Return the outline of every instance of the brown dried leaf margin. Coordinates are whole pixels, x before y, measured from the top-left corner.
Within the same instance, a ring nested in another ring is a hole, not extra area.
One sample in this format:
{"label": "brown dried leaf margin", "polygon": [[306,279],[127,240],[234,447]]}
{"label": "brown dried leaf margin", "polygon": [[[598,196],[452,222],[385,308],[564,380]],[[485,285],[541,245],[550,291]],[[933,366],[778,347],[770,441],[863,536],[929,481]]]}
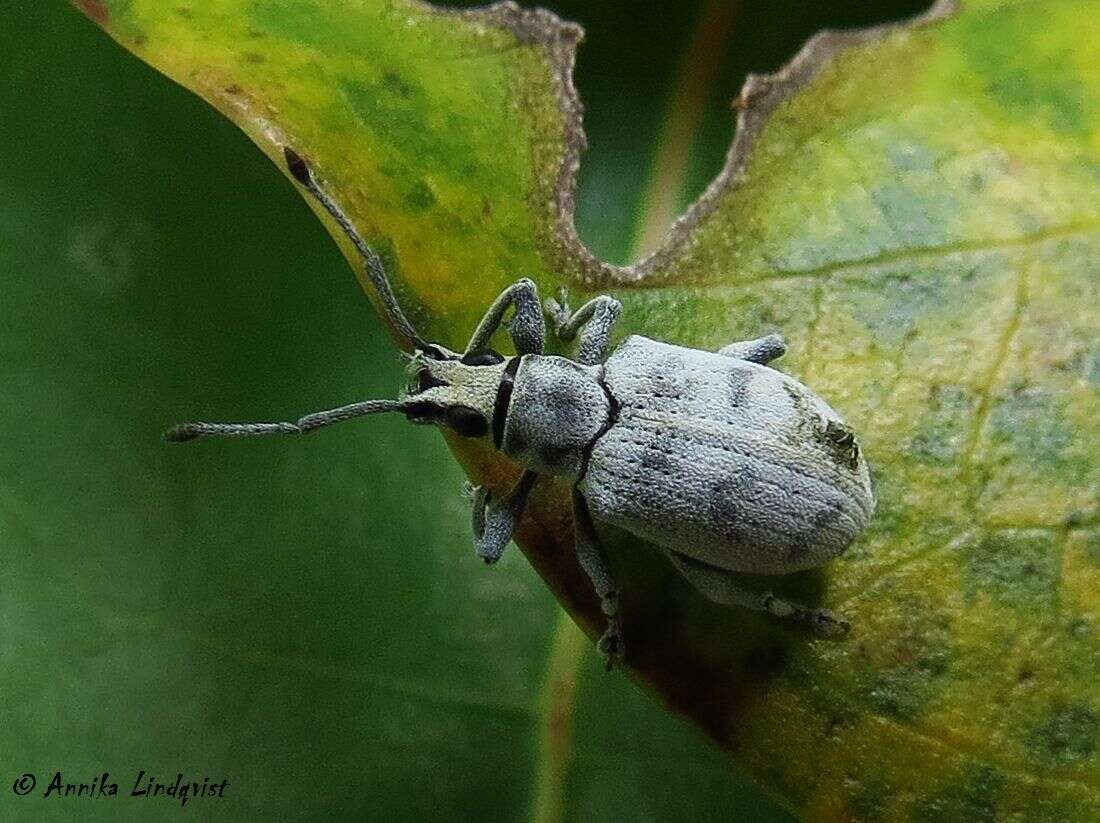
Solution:
{"label": "brown dried leaf margin", "polygon": [[924,27],[956,14],[960,0],[938,0],[924,13],[906,21],[853,30],[825,30],[814,35],[785,67],[775,74],[749,75],[734,105],[738,113],[735,134],[722,170],[697,200],[672,225],[660,246],[651,255],[625,267],[601,261],[581,242],[575,226],[575,195],[580,158],[587,144],[583,126],[583,109],[573,79],[577,46],[584,36],[583,28],[543,9],[525,9],[508,0],[481,8],[457,11],[421,4],[435,13],[459,15],[467,20],[508,30],[521,43],[538,44],[543,50],[551,70],[564,128],[563,151],[550,200],[553,231],[549,233],[547,252],[557,271],[572,276],[588,289],[648,285],[665,278],[690,243],[695,227],[706,221],[724,198],[734,191],[741,180],[755,142],[773,112],[812,81],[837,56],[850,49],[887,36],[899,30]]}

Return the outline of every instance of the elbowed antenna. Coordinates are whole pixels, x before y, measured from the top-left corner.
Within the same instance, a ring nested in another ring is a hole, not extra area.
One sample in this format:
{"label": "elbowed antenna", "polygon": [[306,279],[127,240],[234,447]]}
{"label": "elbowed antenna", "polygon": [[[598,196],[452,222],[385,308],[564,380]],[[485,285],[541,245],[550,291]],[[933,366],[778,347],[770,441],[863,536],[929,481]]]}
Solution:
{"label": "elbowed antenna", "polygon": [[273,434],[305,434],[330,424],[371,414],[399,411],[406,412],[408,405],[407,401],[393,400],[369,400],[307,415],[294,422],[220,423],[209,423],[201,422],[180,424],[166,431],[163,438],[171,442],[185,442],[206,436],[235,437],[255,436]]}
{"label": "elbowed antenna", "polygon": [[350,239],[364,259],[366,273],[374,286],[391,321],[401,335],[414,347],[421,350],[428,350],[430,344],[421,337],[404,314],[395,297],[380,258],[360,236],[347,216],[325,191],[318,186],[308,166],[301,156],[288,146],[284,146],[284,153],[287,166],[293,177],[314,196],[339,225],[345,234]]}

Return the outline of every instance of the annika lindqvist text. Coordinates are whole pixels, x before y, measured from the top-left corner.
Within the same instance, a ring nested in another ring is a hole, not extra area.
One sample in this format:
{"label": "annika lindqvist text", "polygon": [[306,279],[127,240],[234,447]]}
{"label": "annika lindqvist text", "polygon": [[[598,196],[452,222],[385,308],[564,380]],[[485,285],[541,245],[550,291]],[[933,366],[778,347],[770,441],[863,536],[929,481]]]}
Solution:
{"label": "annika lindqvist text", "polygon": [[174,780],[166,782],[140,768],[130,784],[115,782],[108,770],[94,776],[88,781],[70,782],[60,770],[53,773],[44,789],[38,786],[38,780],[33,773],[25,773],[15,779],[11,789],[15,795],[26,797],[37,793],[42,799],[65,798],[102,799],[121,797],[127,797],[140,799],[161,798],[179,802],[181,806],[187,805],[189,801],[204,798],[224,798],[226,790],[230,784],[227,779],[217,780],[205,775],[201,780],[184,779],[184,773],[177,773]]}

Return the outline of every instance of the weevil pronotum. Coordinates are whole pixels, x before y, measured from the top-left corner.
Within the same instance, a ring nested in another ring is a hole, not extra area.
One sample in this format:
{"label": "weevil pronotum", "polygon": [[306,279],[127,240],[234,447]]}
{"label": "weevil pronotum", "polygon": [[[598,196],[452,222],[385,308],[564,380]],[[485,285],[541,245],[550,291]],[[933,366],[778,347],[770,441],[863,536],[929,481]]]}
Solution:
{"label": "weevil pronotum", "polygon": [[[393,326],[411,348],[410,383],[398,400],[370,400],[308,415],[292,423],[184,423],[165,433],[175,443],[208,436],[304,434],[336,422],[381,412],[403,412],[411,422],[448,427],[462,437],[483,438],[525,468],[515,487],[496,500],[482,487],[473,494],[473,529],[476,552],[486,563],[496,562],[511,539],[531,490],[541,476],[560,476],[571,484],[576,554],[601,600],[607,626],[598,646],[610,663],[624,654],[617,587],[605,561],[593,521],[608,523],[662,548],[675,567],[705,596],[724,604],[737,605],[807,622],[820,632],[846,631],[847,623],[826,610],[809,608],[745,587],[737,573],[782,574],[813,568],[842,553],[869,521],[874,505],[867,466],[851,429],[812,390],[766,365],[786,351],[779,334],[731,344],[713,353],[631,335],[608,355],[610,336],[622,309],[619,300],[600,295],[571,313],[563,300],[547,300],[546,310],[561,340],[577,340],[574,358],[543,354],[545,338],[544,310],[533,281],[522,278],[493,301],[461,354],[422,339],[398,305],[380,260],[293,149],[284,155],[291,174],[332,216],[362,255],[367,273]],[[488,347],[492,336],[505,324],[517,354],[505,357]]]}

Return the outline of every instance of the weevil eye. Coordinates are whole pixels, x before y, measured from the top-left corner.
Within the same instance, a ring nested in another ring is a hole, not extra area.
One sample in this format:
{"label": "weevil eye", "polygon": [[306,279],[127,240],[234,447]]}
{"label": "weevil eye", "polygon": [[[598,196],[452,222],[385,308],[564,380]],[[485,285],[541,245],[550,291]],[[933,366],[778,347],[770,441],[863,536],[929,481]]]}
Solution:
{"label": "weevil eye", "polygon": [[493,349],[479,349],[463,355],[460,361],[462,364],[472,366],[487,366],[496,365],[504,361],[504,357]]}
{"label": "weevil eye", "polygon": [[433,344],[428,344],[424,349],[420,350],[422,354],[431,359],[438,360],[448,360],[453,359],[440,348]]}
{"label": "weevil eye", "polygon": [[446,422],[449,427],[462,437],[481,437],[488,431],[488,422],[485,416],[476,410],[467,406],[458,405],[448,407],[446,414]]}
{"label": "weevil eye", "polygon": [[440,404],[434,402],[422,401],[408,403],[405,408],[406,418],[412,422],[421,423],[431,423],[438,422],[444,418],[446,413],[445,408]]}
{"label": "weevil eye", "polygon": [[432,375],[430,371],[425,368],[417,373],[415,388],[417,393],[421,393],[436,387],[447,386],[448,384]]}

